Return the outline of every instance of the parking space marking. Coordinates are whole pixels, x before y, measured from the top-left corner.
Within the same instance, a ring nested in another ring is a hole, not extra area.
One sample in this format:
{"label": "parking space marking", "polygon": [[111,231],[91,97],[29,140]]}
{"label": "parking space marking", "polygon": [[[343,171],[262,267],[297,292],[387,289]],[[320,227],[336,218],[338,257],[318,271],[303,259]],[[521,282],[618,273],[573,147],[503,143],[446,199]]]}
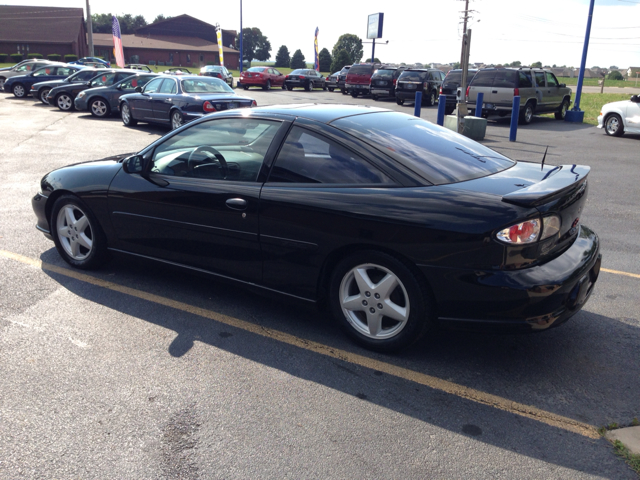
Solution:
{"label": "parking space marking", "polygon": [[609,269],[603,268],[599,269],[604,272],[627,276],[640,279],[640,275],[627,272]]}
{"label": "parking space marking", "polygon": [[42,261],[0,249],[0,256],[40,269],[49,271],[87,283],[171,308],[210,319],[223,324],[316,353],[387,374],[437,390],[483,405],[514,414],[593,439],[601,437],[595,427],[585,423],[531,406],[425,374],[378,360],[294,336],[284,332],[268,328],[212,311],[107,281],[70,269],[49,264]]}

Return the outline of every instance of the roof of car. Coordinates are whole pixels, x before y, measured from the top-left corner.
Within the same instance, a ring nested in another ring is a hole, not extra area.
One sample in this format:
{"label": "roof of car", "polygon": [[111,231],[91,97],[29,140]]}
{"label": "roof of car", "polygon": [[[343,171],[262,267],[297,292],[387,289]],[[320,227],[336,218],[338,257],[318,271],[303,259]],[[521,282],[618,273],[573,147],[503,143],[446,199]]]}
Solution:
{"label": "roof of car", "polygon": [[307,118],[313,120],[324,123],[329,123],[339,118],[363,114],[381,112],[389,112],[393,110],[378,107],[363,105],[310,104],[288,104],[286,105],[276,105],[252,108],[250,113],[266,113]]}

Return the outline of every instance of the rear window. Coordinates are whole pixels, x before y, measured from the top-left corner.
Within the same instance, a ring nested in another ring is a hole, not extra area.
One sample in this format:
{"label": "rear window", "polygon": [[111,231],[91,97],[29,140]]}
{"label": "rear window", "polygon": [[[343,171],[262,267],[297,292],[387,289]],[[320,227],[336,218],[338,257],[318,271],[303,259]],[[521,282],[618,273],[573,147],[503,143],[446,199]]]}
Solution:
{"label": "rear window", "polygon": [[399,81],[412,81],[421,82],[425,80],[426,78],[427,72],[413,71],[405,71],[399,76]]}
{"label": "rear window", "polygon": [[307,70],[301,69],[297,69],[293,71],[289,74],[296,75],[304,75],[306,71]]}
{"label": "rear window", "polygon": [[516,82],[518,76],[518,72],[513,70],[496,71],[496,75],[493,82],[493,87],[502,88],[513,88],[517,87]]}
{"label": "rear window", "polygon": [[381,69],[377,71],[376,72],[373,76],[377,78],[384,79],[392,79],[394,74],[396,71],[396,69]]}
{"label": "rear window", "polygon": [[253,67],[246,70],[249,72],[262,72],[267,69],[266,68],[266,67]]}
{"label": "rear window", "polygon": [[347,117],[331,122],[334,126],[345,131],[378,148],[392,157],[430,182],[437,185],[461,182],[493,174],[513,166],[515,162],[472,140],[418,118],[397,112],[381,112]]}
{"label": "rear window", "polygon": [[493,86],[493,82],[497,72],[496,70],[490,70],[486,71],[479,71],[475,76],[471,84],[477,87],[489,87]]}
{"label": "rear window", "polygon": [[449,72],[446,77],[445,80],[446,83],[455,83],[459,84],[461,82],[462,78],[462,72]]}
{"label": "rear window", "polygon": [[353,66],[348,70],[348,74],[365,74],[369,75],[371,74],[373,70],[373,66],[369,65],[356,65],[358,66]]}

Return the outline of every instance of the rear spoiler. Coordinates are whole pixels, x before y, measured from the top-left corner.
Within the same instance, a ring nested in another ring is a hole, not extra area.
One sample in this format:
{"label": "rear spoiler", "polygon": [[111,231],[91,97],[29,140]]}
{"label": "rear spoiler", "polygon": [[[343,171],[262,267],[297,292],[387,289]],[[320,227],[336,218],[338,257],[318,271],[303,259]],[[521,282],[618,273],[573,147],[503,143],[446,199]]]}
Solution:
{"label": "rear spoiler", "polygon": [[534,207],[547,203],[567,194],[573,190],[577,191],[586,189],[586,179],[590,171],[590,167],[579,165],[563,165],[554,168],[548,172],[540,182],[507,194],[502,197],[502,201],[526,207]]}

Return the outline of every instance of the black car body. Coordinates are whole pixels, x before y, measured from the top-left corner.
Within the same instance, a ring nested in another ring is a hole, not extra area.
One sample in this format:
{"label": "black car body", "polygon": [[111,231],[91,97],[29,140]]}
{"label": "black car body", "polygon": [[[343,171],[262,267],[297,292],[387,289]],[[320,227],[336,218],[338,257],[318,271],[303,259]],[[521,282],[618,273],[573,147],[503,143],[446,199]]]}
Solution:
{"label": "black car body", "polygon": [[349,66],[344,66],[341,70],[338,75],[338,79],[337,88],[340,89],[342,94],[346,94],[347,93],[346,88],[346,78],[348,71],[351,67],[351,65],[347,65]]}
{"label": "black car body", "polygon": [[318,72],[312,69],[296,69],[286,76],[284,82],[284,88],[291,90],[294,88],[302,88],[308,91],[312,91],[315,88],[321,88],[325,91],[327,88],[325,78]]}
{"label": "black car body", "polygon": [[94,116],[99,117],[106,117],[118,111],[120,97],[126,94],[135,93],[137,87],[143,87],[152,79],[159,75],[154,73],[139,72],[139,73],[127,77],[119,82],[109,86],[100,86],[93,88],[89,88],[80,92],[74,100],[74,105],[76,109],[80,111],[87,110]]}
{"label": "black car body", "polygon": [[536,331],[559,325],[579,311],[591,294],[600,269],[599,237],[578,221],[586,204],[588,167],[576,165],[553,166],[515,162],[467,138],[416,117],[375,107],[335,105],[277,105],[244,111],[234,110],[211,114],[166,135],[138,153],[66,167],[47,174],[32,202],[39,230],[54,241],[63,259],[79,269],[100,266],[109,251],[166,263],[311,302],[327,303],[346,332],[365,347],[390,351],[412,343],[436,323]]}
{"label": "black car body", "polygon": [[417,91],[422,91],[422,105],[431,106],[436,103],[439,95],[439,91],[444,78],[444,74],[441,70],[429,68],[430,69],[408,69],[403,72],[398,79],[396,89],[396,100],[398,105],[402,105],[406,100],[415,101],[415,95]]}
{"label": "black car body", "polygon": [[104,72],[111,71],[111,69],[103,68],[105,69],[97,68],[86,68],[75,73],[66,78],[37,83],[31,86],[31,94],[34,99],[39,99],[42,103],[49,104],[47,97],[49,92],[53,88],[78,83],[83,83],[89,81],[96,76]]}
{"label": "black car body", "polygon": [[209,76],[219,78],[225,82],[231,87],[233,87],[233,76],[228,70],[225,66],[215,65],[208,65],[201,68],[199,75],[204,76]]}
{"label": "black car body", "polygon": [[212,112],[257,106],[255,100],[235,94],[234,90],[221,80],[217,78],[197,76],[168,76],[162,75],[148,82],[143,88],[137,87],[135,93],[124,95],[120,98],[119,108],[123,122],[126,126],[133,126],[139,121],[162,124],[169,126],[173,129],[177,128],[183,124],[199,118]]}
{"label": "black car body", "polygon": [[397,80],[401,74],[405,69],[405,67],[382,66],[372,74],[370,82],[370,92],[373,100],[377,100],[379,96],[388,97],[395,97],[395,92]]}
{"label": "black car body", "polygon": [[77,95],[81,92],[88,89],[93,88],[112,85],[138,73],[139,71],[123,69],[109,70],[94,76],[88,81],[81,83],[65,84],[52,88],[48,93],[46,98],[49,104],[57,106],[61,111],[69,111],[74,109],[74,101]]}
{"label": "black car body", "polygon": [[465,85],[461,87],[462,77],[462,69],[452,69],[446,75],[440,89],[440,95],[446,95],[445,115],[450,115],[455,109],[459,100],[461,100],[458,95],[465,93],[467,87],[475,75],[479,71],[476,69],[468,69],[467,81]]}

